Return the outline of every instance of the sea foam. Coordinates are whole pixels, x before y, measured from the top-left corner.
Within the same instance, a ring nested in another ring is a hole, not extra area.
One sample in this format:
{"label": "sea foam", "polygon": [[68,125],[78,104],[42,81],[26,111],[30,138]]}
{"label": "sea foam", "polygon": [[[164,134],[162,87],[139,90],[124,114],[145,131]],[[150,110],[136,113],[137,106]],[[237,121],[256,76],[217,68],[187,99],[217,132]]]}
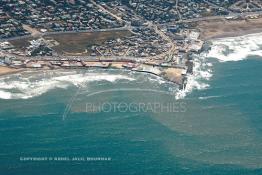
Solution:
{"label": "sea foam", "polygon": [[96,81],[100,81],[105,80],[103,81],[113,82],[117,80],[124,79],[130,81],[135,80],[127,76],[122,75],[118,75],[103,73],[78,73],[74,71],[68,72],[67,73],[58,71],[59,72],[53,72],[51,71],[47,73],[46,72],[42,75],[38,72],[31,72],[29,76],[29,74],[21,74],[16,77],[15,75],[1,78],[0,87],[0,99],[26,99],[31,98],[42,95],[50,90],[60,88],[64,89],[71,85],[79,87],[82,86],[86,86],[90,82]]}
{"label": "sea foam", "polygon": [[255,55],[256,56],[262,56],[262,33],[259,33],[255,34],[251,34],[237,37],[233,37],[220,39],[213,40],[211,49],[207,56],[215,58],[222,62],[231,61],[239,61],[245,59],[249,56]]}
{"label": "sea foam", "polygon": [[206,55],[206,53],[202,53],[202,54],[194,56],[194,63],[193,74],[188,74],[187,78],[187,82],[186,86],[183,90],[179,90],[176,95],[176,99],[181,99],[185,98],[186,95],[190,93],[195,89],[200,90],[205,89],[209,87],[209,84],[206,82],[213,76],[212,71],[212,63],[208,62]]}
{"label": "sea foam", "polygon": [[194,75],[188,75],[188,80],[186,88],[183,90],[178,91],[176,97],[179,99],[183,98],[195,89],[199,90],[208,88],[209,86],[208,82],[212,76],[212,64],[208,58],[213,58],[217,59],[221,62],[234,61],[238,61],[249,58],[247,56],[262,56],[262,33],[255,34],[251,34],[243,36],[226,38],[216,39],[212,41],[211,50],[206,53],[202,53],[199,55],[195,56],[194,63]]}
{"label": "sea foam", "polygon": [[[57,71],[55,72],[44,72],[44,76],[35,75],[36,72],[31,72],[30,76],[26,77],[21,76],[12,80],[12,76],[5,76],[0,78],[0,98],[5,99],[26,99],[42,95],[44,93],[52,89],[59,88],[66,88],[71,85],[78,86],[82,86],[93,81],[100,81],[104,80],[109,82],[113,82],[120,79],[125,79],[131,81],[135,80],[129,76],[108,74],[104,73],[96,73],[92,72],[86,73],[78,73],[75,71]],[[208,88],[209,86],[208,82],[212,77],[212,64],[208,58],[212,57],[217,59],[222,62],[231,61],[237,61],[245,59],[249,56],[253,55],[262,56],[262,32],[257,34],[253,34],[237,37],[233,37],[213,40],[212,43],[211,50],[207,53],[202,53],[199,55],[195,55],[194,64],[194,71],[193,75],[188,75],[188,81],[185,89],[181,90],[177,90],[175,97],[180,100],[195,89],[199,90]],[[163,79],[154,77],[150,79],[156,81],[160,84],[165,83]]]}

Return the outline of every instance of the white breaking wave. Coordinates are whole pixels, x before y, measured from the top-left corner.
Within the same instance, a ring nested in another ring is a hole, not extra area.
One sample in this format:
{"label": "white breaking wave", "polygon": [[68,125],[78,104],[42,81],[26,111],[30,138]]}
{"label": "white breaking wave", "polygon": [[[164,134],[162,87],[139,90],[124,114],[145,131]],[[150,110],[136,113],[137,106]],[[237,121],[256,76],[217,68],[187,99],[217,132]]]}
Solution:
{"label": "white breaking wave", "polygon": [[176,99],[180,99],[184,98],[184,97],[195,89],[199,90],[208,88],[209,87],[209,83],[208,85],[207,82],[213,76],[211,67],[213,66],[211,62],[210,64],[208,61],[205,53],[201,53],[203,54],[197,55],[195,57],[194,62],[193,75],[188,75],[187,79],[187,83],[185,89],[181,90],[178,91],[176,95]]}
{"label": "white breaking wave", "polygon": [[[251,34],[243,36],[237,37],[232,37],[220,39],[213,40],[212,43],[211,50],[207,53],[203,53],[198,56],[194,59],[194,74],[188,76],[188,82],[186,88],[177,92],[176,98],[179,99],[183,98],[195,89],[202,90],[200,89],[205,89],[209,87],[208,81],[212,76],[212,71],[211,67],[214,66],[210,63],[208,58],[217,58],[220,62],[233,61],[239,61],[245,59],[249,56],[262,56],[262,33],[258,33],[256,34]],[[201,97],[200,99],[205,99],[205,97]]]}
{"label": "white breaking wave", "polygon": [[[52,72],[44,73],[44,75],[39,74],[42,72],[31,72],[29,77],[25,77],[26,75],[16,75],[1,78],[0,85],[0,99],[26,99],[35,97],[43,94],[52,89],[60,88],[64,89],[71,85],[78,86],[76,87],[85,86],[88,82],[99,81],[105,80],[103,81],[113,82],[117,80],[123,79],[131,81],[135,79],[122,75],[117,75],[102,73],[77,73],[73,71],[70,73],[69,71],[65,76],[65,72]],[[36,74],[33,77],[32,74]]]}
{"label": "white breaking wave", "polygon": [[207,96],[205,97],[199,97],[199,99],[204,100],[215,98],[219,98],[223,96]]}
{"label": "white breaking wave", "polygon": [[[66,88],[71,85],[77,86],[78,87],[84,85],[89,82],[105,80],[106,81],[113,82],[120,79],[125,79],[131,81],[135,80],[129,76],[108,74],[104,73],[95,73],[91,72],[85,73],[78,73],[75,71],[63,71],[61,72],[57,71],[43,72],[44,76],[36,72],[31,72],[27,77],[21,76],[15,78],[12,76],[5,76],[0,78],[0,99],[26,99],[42,95],[44,93],[52,89],[59,88]],[[171,87],[171,91],[175,93],[176,99],[181,99],[191,92],[195,89],[199,90],[208,88],[209,86],[208,82],[212,76],[212,64],[208,58],[212,57],[217,59],[222,62],[231,61],[237,61],[245,59],[249,56],[253,55],[262,56],[262,33],[257,34],[253,34],[237,37],[226,38],[213,40],[211,50],[207,53],[203,53],[195,56],[194,63],[194,75],[188,75],[186,89],[175,91]],[[157,82],[160,84],[166,83],[164,79],[149,76],[149,80]]]}
{"label": "white breaking wave", "polygon": [[168,83],[167,82],[167,81],[161,77],[155,75],[151,75],[147,77],[149,81],[156,82],[161,85],[162,84]]}
{"label": "white breaking wave", "polygon": [[5,99],[10,99],[12,96],[13,95],[9,92],[4,91],[0,90],[0,98]]}
{"label": "white breaking wave", "polygon": [[220,61],[222,62],[229,61],[237,61],[245,59],[249,56],[255,55],[256,56],[262,56],[262,33],[258,33],[256,34],[252,34],[243,36],[226,38],[213,40],[212,43],[212,47],[210,51],[207,56],[210,57],[216,58]]}

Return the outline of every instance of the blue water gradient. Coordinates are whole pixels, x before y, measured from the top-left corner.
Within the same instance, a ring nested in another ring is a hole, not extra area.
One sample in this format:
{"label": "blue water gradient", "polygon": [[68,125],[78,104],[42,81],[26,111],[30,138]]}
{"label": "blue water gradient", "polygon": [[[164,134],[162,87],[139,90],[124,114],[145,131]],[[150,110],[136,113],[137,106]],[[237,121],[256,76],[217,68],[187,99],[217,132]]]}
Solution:
{"label": "blue water gradient", "polygon": [[[196,175],[201,174],[238,175],[242,174],[249,175],[262,174],[262,62],[261,58],[252,57],[242,61],[221,63],[213,59],[213,76],[208,82],[209,88],[202,90],[195,90],[184,99],[178,100],[172,95],[153,92],[105,92],[91,96],[87,95],[93,92],[102,91],[106,89],[123,88],[150,88],[164,91],[173,85],[156,85],[156,82],[148,81],[131,81],[121,80],[114,82],[101,81],[88,84],[88,88],[82,88],[70,106],[70,110],[63,119],[65,109],[78,89],[74,86],[64,89],[54,89],[37,97],[24,100],[18,99],[0,100],[0,174],[8,175],[63,174],[78,175],[82,174],[89,175],[142,174]],[[86,112],[86,103],[100,103],[102,102],[150,103],[159,102],[163,104],[177,102],[186,104],[186,110],[175,112],[154,112],[150,111],[124,112],[119,111],[103,112]],[[19,157],[110,157],[111,161],[21,161]]]}

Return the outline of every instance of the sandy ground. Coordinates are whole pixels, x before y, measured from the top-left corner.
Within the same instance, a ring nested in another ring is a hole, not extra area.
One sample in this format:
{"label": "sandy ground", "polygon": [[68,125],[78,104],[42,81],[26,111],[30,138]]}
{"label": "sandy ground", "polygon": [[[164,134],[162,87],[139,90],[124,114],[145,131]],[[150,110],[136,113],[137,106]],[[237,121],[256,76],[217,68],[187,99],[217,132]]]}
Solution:
{"label": "sandy ground", "polygon": [[181,83],[182,81],[182,73],[183,69],[175,68],[168,68],[165,70],[166,76],[169,80],[170,80],[174,82]]}
{"label": "sandy ground", "polygon": [[200,38],[204,40],[208,40],[212,39],[217,38],[231,37],[244,35],[254,33],[258,33],[262,32],[262,18],[258,18],[260,19],[239,20],[230,21],[226,20],[206,21],[199,22],[197,26],[201,31],[201,33]]}
{"label": "sandy ground", "polygon": [[22,24],[24,25],[22,25],[24,29],[31,33],[32,36],[37,37],[41,35],[41,31],[40,33],[37,29],[31,27],[28,25]]}
{"label": "sandy ground", "polygon": [[3,75],[14,73],[16,73],[21,71],[24,69],[16,69],[2,66],[0,66],[0,76]]}
{"label": "sandy ground", "polygon": [[126,64],[124,62],[120,63],[122,62],[118,63],[113,63],[112,62],[111,67],[121,69],[123,69],[123,66],[121,65]]}

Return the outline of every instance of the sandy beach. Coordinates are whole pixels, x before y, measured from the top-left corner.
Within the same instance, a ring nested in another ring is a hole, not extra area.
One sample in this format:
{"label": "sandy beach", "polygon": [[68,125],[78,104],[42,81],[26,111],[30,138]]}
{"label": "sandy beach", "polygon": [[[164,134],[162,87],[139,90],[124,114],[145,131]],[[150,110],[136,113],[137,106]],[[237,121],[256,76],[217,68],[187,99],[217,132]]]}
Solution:
{"label": "sandy beach", "polygon": [[23,69],[19,69],[11,68],[3,66],[0,66],[0,76],[3,75],[12,74],[10,73],[15,73],[23,71]]}
{"label": "sandy beach", "polygon": [[166,75],[166,79],[167,78],[173,82],[177,82],[179,84],[183,83],[182,82],[182,75],[181,77],[183,69],[175,68],[167,68],[165,71]]}
{"label": "sandy beach", "polygon": [[203,21],[202,21],[197,24],[197,28],[199,28],[201,32],[200,38],[204,40],[208,40],[218,38],[232,37],[245,35],[254,33],[258,33],[262,32],[262,18],[257,18],[259,19],[239,20],[229,20],[231,21],[225,20]]}

